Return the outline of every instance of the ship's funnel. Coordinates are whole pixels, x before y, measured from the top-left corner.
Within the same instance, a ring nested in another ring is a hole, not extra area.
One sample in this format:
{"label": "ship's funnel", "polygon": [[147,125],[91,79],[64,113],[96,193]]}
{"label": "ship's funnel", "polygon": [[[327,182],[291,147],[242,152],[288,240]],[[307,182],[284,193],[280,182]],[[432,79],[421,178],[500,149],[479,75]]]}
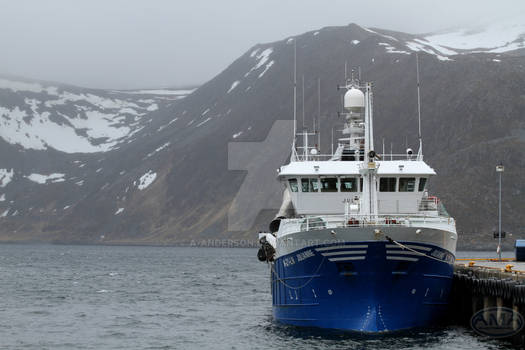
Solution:
{"label": "ship's funnel", "polygon": [[349,110],[353,112],[361,112],[365,105],[364,93],[360,90],[356,88],[353,87],[347,91],[344,96],[344,107]]}

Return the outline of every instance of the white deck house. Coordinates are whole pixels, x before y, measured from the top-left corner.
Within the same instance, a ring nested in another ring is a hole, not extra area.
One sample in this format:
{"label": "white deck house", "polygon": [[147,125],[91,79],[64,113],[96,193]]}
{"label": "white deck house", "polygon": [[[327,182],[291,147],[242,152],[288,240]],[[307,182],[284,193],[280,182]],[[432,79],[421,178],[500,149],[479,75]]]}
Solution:
{"label": "white deck house", "polygon": [[[362,204],[363,190],[363,178],[359,171],[360,161],[342,161],[313,161],[293,162],[280,168],[279,177],[289,191],[296,215],[344,214],[347,207],[350,211],[356,214],[360,212],[359,208]],[[389,215],[417,213],[429,202],[426,187],[429,177],[435,174],[434,170],[422,161],[397,160],[395,161],[376,161],[377,179],[375,183],[377,194],[378,214]]]}

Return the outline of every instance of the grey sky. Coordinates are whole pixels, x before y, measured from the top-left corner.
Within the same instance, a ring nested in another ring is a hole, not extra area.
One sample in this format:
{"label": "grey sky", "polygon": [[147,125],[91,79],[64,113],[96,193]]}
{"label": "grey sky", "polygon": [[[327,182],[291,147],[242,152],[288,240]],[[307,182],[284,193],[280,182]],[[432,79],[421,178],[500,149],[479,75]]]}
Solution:
{"label": "grey sky", "polygon": [[367,26],[418,33],[482,24],[522,14],[525,19],[525,0],[492,1],[456,0],[425,1],[417,0],[236,0],[140,0],[0,0],[0,74],[10,74],[45,80],[52,80],[90,87],[114,88],[162,87],[202,83],[216,75],[240,55],[256,43],[273,41],[326,26],[345,25],[352,22]]}

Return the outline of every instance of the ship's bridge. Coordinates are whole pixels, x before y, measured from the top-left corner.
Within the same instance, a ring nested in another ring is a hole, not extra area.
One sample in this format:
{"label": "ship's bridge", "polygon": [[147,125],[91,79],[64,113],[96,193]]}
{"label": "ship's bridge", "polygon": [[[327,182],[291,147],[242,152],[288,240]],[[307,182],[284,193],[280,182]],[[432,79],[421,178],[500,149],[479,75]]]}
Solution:
{"label": "ship's bridge", "polygon": [[[363,178],[360,172],[360,167],[367,163],[355,161],[299,161],[290,163],[279,168],[279,178],[289,191],[296,214],[301,215],[341,214],[347,211],[358,213],[363,194]],[[378,214],[389,215],[415,213],[421,212],[428,201],[426,189],[430,176],[435,175],[435,171],[423,161],[415,160],[394,160],[390,161],[377,161],[377,180],[376,185],[378,204]]]}

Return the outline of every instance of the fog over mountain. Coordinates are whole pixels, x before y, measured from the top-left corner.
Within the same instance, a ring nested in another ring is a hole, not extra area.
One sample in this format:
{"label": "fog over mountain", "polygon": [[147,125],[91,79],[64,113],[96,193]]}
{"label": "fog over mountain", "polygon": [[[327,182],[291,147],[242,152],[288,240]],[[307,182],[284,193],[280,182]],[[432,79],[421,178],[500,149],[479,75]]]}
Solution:
{"label": "fog over mountain", "polygon": [[459,28],[473,30],[511,18],[522,20],[525,16],[525,2],[518,0],[509,0],[502,2],[480,2],[475,0],[427,2],[408,0],[394,2],[385,0],[360,1],[336,0],[323,1],[307,0],[298,1],[260,0],[249,1],[227,0],[220,1],[196,0],[189,2],[158,0],[151,2],[139,0],[96,0],[77,2],[65,0],[23,0],[15,1],[1,0],[0,42],[3,49],[0,58],[0,74],[12,74],[94,88],[131,89],[201,85],[225,69],[231,62],[256,43],[272,42],[285,37],[327,26],[344,25],[353,22],[369,27],[377,27],[411,33],[427,33]]}
{"label": "fog over mountain", "polygon": [[[190,244],[195,241],[224,238],[255,240],[257,230],[265,228],[274,211],[262,211],[250,230],[228,232],[227,212],[246,175],[243,171],[228,170],[228,142],[262,142],[276,120],[292,119],[293,41],[297,42],[298,74],[305,77],[305,110],[308,123],[317,112],[317,81],[321,80],[321,152],[329,152],[332,125],[339,126],[340,94],[334,87],[344,80],[344,66],[359,67],[364,80],[373,82],[375,87],[374,105],[376,142],[393,143],[394,152],[403,153],[406,144],[415,148],[417,131],[417,108],[415,76],[415,53],[419,54],[421,68],[423,132],[425,159],[439,174],[431,183],[431,191],[442,198],[451,215],[457,218],[461,248],[481,248],[491,242],[491,233],[497,219],[497,178],[493,167],[502,160],[506,166],[504,177],[504,229],[518,236],[525,235],[521,214],[525,207],[523,174],[525,154],[525,23],[505,21],[474,31],[457,30],[418,35],[351,24],[337,27],[327,27],[277,41],[253,46],[215,77],[195,90],[125,91],[91,89],[6,76],[0,77],[0,239],[4,241],[34,241],[102,243]],[[256,203],[280,192],[280,186],[275,180],[274,187],[256,193],[251,210],[258,210]]]}

